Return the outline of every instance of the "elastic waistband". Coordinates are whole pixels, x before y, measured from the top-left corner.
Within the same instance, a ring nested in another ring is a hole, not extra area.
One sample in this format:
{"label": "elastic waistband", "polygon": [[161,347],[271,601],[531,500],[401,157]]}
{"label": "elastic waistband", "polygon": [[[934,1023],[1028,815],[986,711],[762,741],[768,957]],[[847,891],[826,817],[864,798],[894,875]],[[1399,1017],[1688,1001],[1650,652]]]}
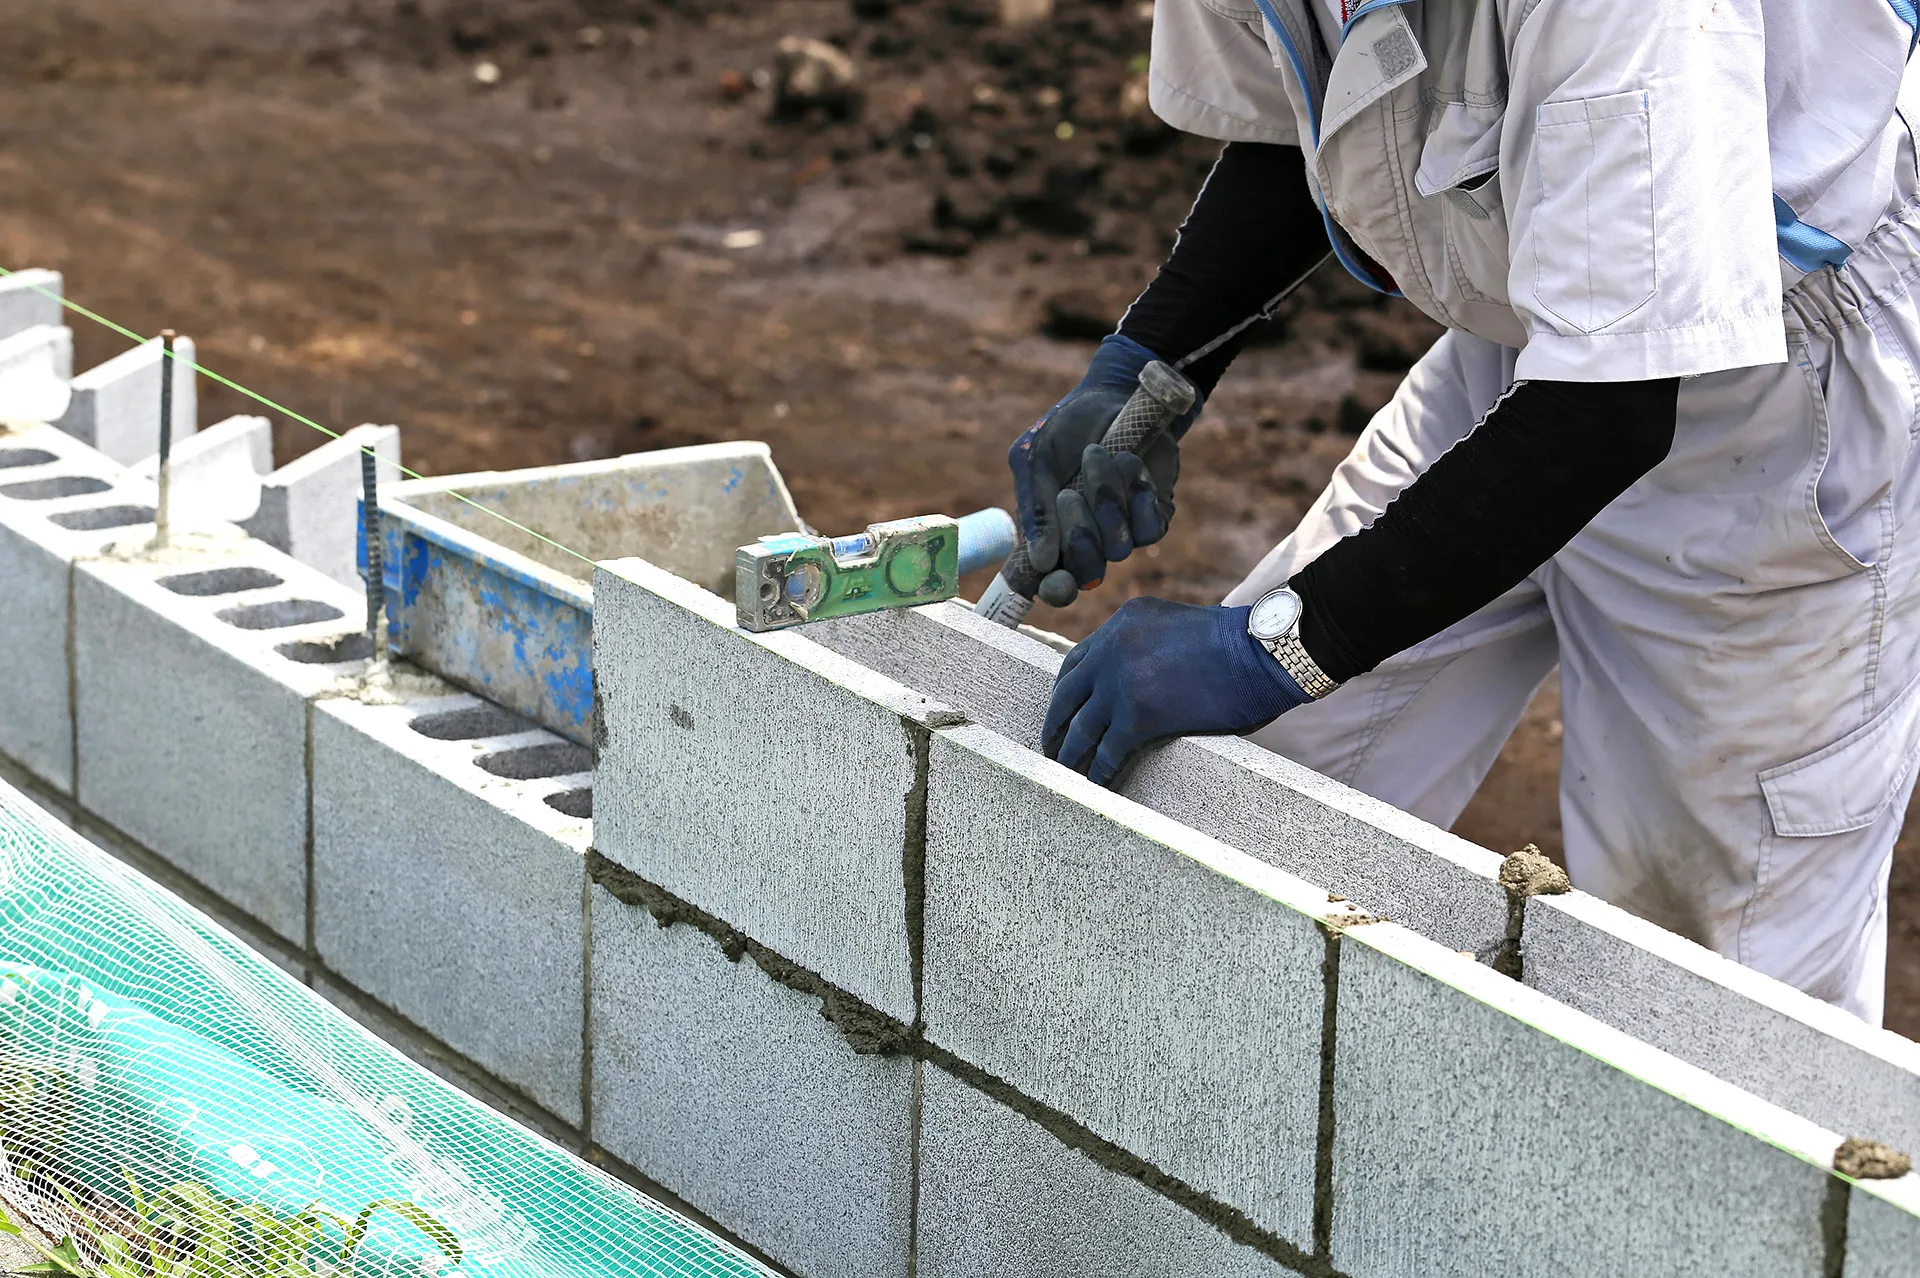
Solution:
{"label": "elastic waistband", "polygon": [[1885,218],[1841,267],[1820,270],[1804,277],[1783,295],[1783,308],[1788,329],[1817,330],[1847,328],[1867,322],[1880,309],[1909,294],[1912,279],[1920,273],[1920,202],[1916,202]]}

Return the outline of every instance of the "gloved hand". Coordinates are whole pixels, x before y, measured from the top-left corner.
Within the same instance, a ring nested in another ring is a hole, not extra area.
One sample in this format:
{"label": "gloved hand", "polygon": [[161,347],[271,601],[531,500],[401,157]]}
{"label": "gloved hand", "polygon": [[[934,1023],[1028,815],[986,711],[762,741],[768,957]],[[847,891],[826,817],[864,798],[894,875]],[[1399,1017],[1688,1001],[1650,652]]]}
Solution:
{"label": "gloved hand", "polygon": [[1205,607],[1145,597],[1132,599],[1068,655],[1054,689],[1041,740],[1046,754],[1102,785],[1110,785],[1130,755],[1149,743],[1181,735],[1247,733],[1310,700],[1274,658],[1246,632],[1250,607]]}
{"label": "gloved hand", "polygon": [[[1018,518],[1035,567],[1044,573],[1038,597],[1057,608],[1071,603],[1079,589],[1089,589],[1103,581],[1107,563],[1125,560],[1136,546],[1152,545],[1163,537],[1173,513],[1173,489],[1179,470],[1178,441],[1202,409],[1199,401],[1140,457],[1128,452],[1110,453],[1098,443],[1137,387],[1141,369],[1158,356],[1117,333],[1104,339],[1079,385],[1015,441],[1009,453]],[[1067,487],[1083,470],[1087,478],[1084,498]]]}

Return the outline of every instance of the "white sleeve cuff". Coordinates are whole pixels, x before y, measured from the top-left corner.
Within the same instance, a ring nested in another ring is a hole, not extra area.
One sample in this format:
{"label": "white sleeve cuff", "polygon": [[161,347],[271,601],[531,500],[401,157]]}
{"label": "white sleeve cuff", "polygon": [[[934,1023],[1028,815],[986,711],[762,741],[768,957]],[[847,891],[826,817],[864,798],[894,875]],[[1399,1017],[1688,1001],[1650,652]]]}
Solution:
{"label": "white sleeve cuff", "polygon": [[1740,368],[1783,363],[1787,358],[1784,324],[1778,309],[1764,315],[1742,316],[1678,328],[1610,334],[1564,335],[1551,331],[1536,331],[1519,354],[1514,379],[1583,382],[1623,382],[1694,376]]}

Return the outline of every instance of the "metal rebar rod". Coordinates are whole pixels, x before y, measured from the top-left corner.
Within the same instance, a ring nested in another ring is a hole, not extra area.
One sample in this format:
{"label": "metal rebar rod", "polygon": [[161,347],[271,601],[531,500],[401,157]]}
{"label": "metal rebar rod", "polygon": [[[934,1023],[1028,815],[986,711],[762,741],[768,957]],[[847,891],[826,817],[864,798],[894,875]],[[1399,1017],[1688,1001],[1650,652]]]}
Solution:
{"label": "metal rebar rod", "polygon": [[168,544],[170,529],[170,490],[174,371],[173,355],[176,332],[171,329],[163,329],[161,335],[159,428],[155,548],[163,548]]}
{"label": "metal rebar rod", "polygon": [[366,570],[367,632],[371,647],[370,655],[376,666],[383,659],[385,647],[381,630],[384,595],[384,570],[377,488],[377,458],[371,446],[361,450],[363,490],[362,507],[363,534],[366,548]]}

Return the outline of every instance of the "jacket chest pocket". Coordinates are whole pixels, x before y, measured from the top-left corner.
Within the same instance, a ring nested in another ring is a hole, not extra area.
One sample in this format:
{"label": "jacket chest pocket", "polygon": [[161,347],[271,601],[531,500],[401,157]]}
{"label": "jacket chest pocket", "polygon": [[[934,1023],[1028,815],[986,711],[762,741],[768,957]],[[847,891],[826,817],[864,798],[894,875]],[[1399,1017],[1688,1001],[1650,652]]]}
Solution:
{"label": "jacket chest pocket", "polygon": [[1421,151],[1413,186],[1420,199],[1419,220],[1424,226],[1422,250],[1440,305],[1455,301],[1506,306],[1508,302],[1509,238],[1499,162],[1503,107],[1448,102],[1431,123]]}

